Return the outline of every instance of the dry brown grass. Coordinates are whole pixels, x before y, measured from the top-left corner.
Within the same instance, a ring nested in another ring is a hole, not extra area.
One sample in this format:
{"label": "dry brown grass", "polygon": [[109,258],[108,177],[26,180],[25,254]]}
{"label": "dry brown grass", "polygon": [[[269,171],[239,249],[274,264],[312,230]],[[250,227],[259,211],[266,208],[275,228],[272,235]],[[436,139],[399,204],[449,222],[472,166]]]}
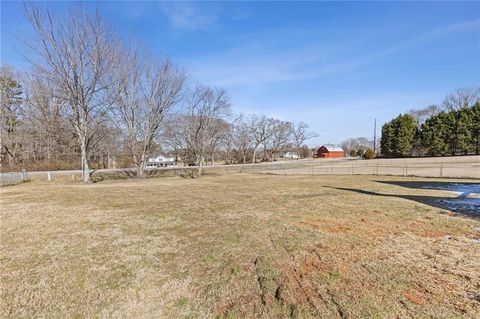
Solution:
{"label": "dry brown grass", "polygon": [[[380,183],[374,180],[410,181],[419,179],[405,178],[356,176],[330,177],[239,175],[208,176],[193,180],[170,177],[145,180],[110,181],[89,185],[66,181],[34,182],[1,189],[1,280],[2,292],[0,316],[14,318],[53,317],[206,318],[405,318],[477,318],[480,311],[480,245],[472,240],[480,236],[473,228],[480,226],[479,220],[449,215],[446,211],[409,199],[408,195],[441,196],[441,191],[421,190]],[[350,188],[395,195],[377,196],[339,189]]]}

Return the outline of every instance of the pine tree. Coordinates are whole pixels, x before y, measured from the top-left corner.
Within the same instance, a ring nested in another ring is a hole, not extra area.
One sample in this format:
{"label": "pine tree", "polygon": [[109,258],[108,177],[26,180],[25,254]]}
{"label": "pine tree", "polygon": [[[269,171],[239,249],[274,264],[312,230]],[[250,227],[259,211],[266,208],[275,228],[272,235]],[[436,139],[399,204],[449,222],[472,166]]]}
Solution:
{"label": "pine tree", "polygon": [[480,155],[480,102],[477,102],[471,109],[471,125],[470,129],[471,133],[471,150],[475,152],[476,155]]}
{"label": "pine tree", "polygon": [[393,132],[391,122],[390,122],[383,124],[382,128],[381,141],[380,139],[381,154],[382,154],[387,157],[391,157],[393,155],[392,142],[393,136]]}
{"label": "pine tree", "polygon": [[431,117],[426,120],[421,129],[421,137],[422,143],[428,150],[428,154],[434,156],[445,155],[448,150],[448,145],[445,140],[446,132],[446,126],[444,125],[445,113],[446,112],[442,112],[437,115]]}
{"label": "pine tree", "polygon": [[456,152],[462,154],[467,155],[472,149],[472,129],[471,131],[472,123],[472,108],[463,108],[453,113],[456,119],[456,131],[457,135],[456,146]]}
{"label": "pine tree", "polygon": [[458,130],[457,121],[456,115],[454,111],[444,112],[442,115],[443,133],[443,138],[447,146],[448,153],[453,156],[457,153]]}
{"label": "pine tree", "polygon": [[413,148],[417,131],[416,126],[416,122],[414,118],[409,114],[404,114],[406,115],[401,115],[394,119],[394,129],[393,150],[394,156],[399,157],[403,157],[411,155],[411,152]]}

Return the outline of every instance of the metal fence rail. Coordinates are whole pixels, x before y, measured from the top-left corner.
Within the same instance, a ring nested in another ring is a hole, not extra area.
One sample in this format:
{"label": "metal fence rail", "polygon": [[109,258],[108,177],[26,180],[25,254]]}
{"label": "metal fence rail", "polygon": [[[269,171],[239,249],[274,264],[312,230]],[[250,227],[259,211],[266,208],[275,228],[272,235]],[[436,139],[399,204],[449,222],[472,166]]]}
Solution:
{"label": "metal fence rail", "polygon": [[395,164],[383,165],[378,164],[368,165],[330,165],[306,167],[289,168],[274,170],[265,170],[261,172],[264,173],[286,175],[382,175],[405,176],[432,177],[472,178],[480,178],[480,165],[470,164],[463,164],[461,165],[452,163],[444,164],[406,164],[402,165]]}
{"label": "metal fence rail", "polygon": [[28,180],[28,174],[25,170],[21,172],[16,172],[0,173],[0,186],[13,185],[20,183],[20,182]]}

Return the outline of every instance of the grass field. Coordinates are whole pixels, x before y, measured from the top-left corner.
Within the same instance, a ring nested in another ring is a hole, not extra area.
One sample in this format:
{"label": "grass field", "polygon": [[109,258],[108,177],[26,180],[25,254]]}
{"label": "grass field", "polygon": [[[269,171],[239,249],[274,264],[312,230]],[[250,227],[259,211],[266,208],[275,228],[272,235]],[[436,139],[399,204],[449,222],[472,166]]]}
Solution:
{"label": "grass field", "polygon": [[94,317],[167,318],[477,318],[480,311],[480,268],[479,219],[451,213],[437,206],[438,198],[456,196],[444,191],[422,189],[415,186],[443,181],[436,179],[366,176],[286,176],[247,174],[234,174],[191,179],[168,177],[143,180],[106,181],[88,186],[69,180],[35,181],[1,189],[1,293],[0,318],[75,318]]}

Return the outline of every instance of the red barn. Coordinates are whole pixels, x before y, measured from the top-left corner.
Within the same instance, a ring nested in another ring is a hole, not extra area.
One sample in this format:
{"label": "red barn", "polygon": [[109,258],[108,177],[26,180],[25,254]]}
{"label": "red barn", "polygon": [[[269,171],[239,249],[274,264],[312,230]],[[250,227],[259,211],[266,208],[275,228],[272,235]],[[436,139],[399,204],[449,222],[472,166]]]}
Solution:
{"label": "red barn", "polygon": [[345,154],[342,148],[338,147],[330,147],[322,146],[317,149],[317,150],[315,154],[317,158],[341,158],[345,156]]}

